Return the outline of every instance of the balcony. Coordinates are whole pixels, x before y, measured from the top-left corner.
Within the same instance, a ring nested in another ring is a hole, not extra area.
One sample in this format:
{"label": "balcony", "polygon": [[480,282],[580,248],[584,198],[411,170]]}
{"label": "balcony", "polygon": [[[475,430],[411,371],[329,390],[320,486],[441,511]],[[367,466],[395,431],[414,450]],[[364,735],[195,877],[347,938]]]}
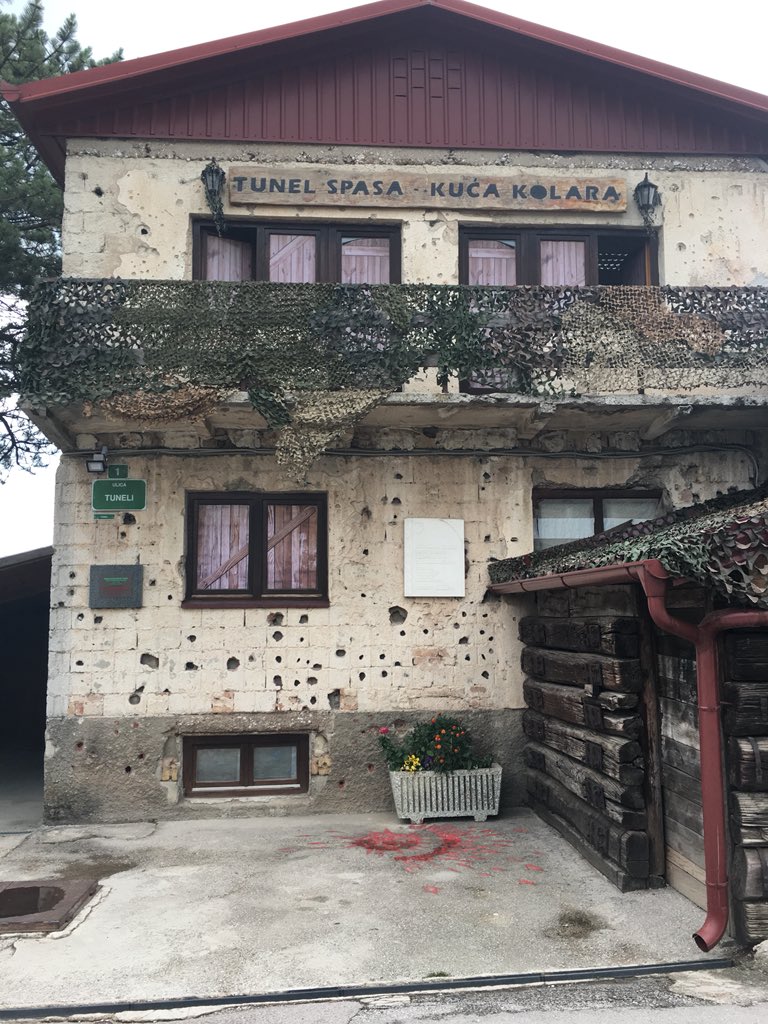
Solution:
{"label": "balcony", "polygon": [[[443,423],[453,426],[510,426],[525,437],[540,431],[544,414],[552,428],[594,429],[594,415],[603,413],[605,429],[665,429],[678,414],[695,415],[686,425],[708,426],[701,413],[724,403],[746,409],[762,404],[768,377],[768,288],[587,287],[583,288],[487,288],[422,285],[356,286],[182,281],[62,279],[40,283],[30,305],[27,336],[18,354],[18,375],[24,402],[49,433],[64,434],[70,448],[77,433],[117,428],[115,423],[174,426],[195,421],[277,430],[308,420],[331,435],[362,421],[373,426]],[[411,383],[425,366],[434,368],[418,389]]]}

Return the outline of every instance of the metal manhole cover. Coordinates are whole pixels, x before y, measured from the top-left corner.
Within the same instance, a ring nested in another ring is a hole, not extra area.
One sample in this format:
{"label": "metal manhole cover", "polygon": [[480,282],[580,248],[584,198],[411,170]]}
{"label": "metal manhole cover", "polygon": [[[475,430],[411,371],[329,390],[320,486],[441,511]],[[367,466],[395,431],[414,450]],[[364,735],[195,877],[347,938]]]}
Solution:
{"label": "metal manhole cover", "polygon": [[98,890],[98,882],[93,879],[49,879],[45,880],[14,881],[0,882],[0,934],[27,932],[50,932],[60,930],[66,926],[81,908]]}

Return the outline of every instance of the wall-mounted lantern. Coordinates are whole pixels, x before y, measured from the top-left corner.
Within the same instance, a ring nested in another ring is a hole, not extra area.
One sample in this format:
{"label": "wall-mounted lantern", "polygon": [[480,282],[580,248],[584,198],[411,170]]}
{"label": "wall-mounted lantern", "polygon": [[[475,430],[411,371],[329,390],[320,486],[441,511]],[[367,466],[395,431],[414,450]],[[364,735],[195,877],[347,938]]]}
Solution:
{"label": "wall-mounted lantern", "polygon": [[646,228],[651,231],[653,224],[653,216],[656,207],[661,205],[661,195],[657,185],[650,181],[646,171],[644,179],[635,186],[633,196],[642,216]]}
{"label": "wall-mounted lantern", "polygon": [[96,474],[105,472],[107,465],[108,448],[103,445],[100,451],[94,452],[92,456],[86,458],[86,468],[88,472]]}
{"label": "wall-mounted lantern", "polygon": [[218,235],[221,236],[225,229],[225,225],[223,213],[222,194],[226,178],[226,174],[213,157],[203,170],[201,174],[206,200],[213,216],[214,222]]}

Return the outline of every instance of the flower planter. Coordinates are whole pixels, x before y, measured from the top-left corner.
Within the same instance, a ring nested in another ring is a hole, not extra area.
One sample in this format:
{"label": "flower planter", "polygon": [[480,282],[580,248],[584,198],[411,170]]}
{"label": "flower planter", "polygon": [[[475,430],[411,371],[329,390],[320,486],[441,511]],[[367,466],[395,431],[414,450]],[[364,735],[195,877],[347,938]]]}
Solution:
{"label": "flower planter", "polygon": [[413,824],[420,824],[426,818],[473,816],[476,821],[485,821],[488,815],[498,815],[502,769],[500,765],[494,763],[488,768],[442,772],[419,771],[413,772],[391,771],[390,776],[397,817],[410,819]]}

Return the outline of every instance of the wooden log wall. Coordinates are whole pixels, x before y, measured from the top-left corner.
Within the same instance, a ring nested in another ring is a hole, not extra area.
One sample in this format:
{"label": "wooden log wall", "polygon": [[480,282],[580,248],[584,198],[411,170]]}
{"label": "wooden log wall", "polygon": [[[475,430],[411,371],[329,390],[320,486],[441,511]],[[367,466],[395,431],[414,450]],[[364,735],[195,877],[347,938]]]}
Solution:
{"label": "wooden log wall", "polygon": [[650,693],[653,711],[650,733],[657,727],[652,658],[648,657],[651,630],[638,611],[633,587],[538,594],[537,613],[521,620],[519,634],[524,646],[521,661],[524,675],[527,787],[529,803],[588,859],[623,891],[663,885],[663,845],[660,794],[651,782],[648,757],[649,734],[647,710]]}
{"label": "wooden log wall", "polygon": [[724,635],[721,653],[723,720],[726,741],[731,841],[731,907],[737,940],[748,945],[768,939],[768,631],[739,631]]}

